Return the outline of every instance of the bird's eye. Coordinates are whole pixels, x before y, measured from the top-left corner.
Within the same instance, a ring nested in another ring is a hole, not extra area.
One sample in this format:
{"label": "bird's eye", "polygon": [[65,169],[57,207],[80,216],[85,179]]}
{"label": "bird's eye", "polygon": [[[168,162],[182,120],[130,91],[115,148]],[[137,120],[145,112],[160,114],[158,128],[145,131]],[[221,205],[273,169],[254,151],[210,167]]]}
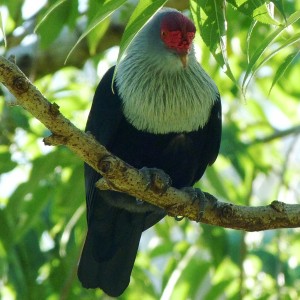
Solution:
{"label": "bird's eye", "polygon": [[161,36],[165,36],[166,34],[166,32],[165,31],[161,31]]}

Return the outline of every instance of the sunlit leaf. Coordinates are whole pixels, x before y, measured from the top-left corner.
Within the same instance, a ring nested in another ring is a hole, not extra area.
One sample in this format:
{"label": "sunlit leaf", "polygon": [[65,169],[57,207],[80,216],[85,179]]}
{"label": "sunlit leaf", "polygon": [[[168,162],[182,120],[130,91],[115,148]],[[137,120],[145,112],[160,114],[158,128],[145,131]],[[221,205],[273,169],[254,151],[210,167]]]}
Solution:
{"label": "sunlit leaf", "polygon": [[118,8],[126,2],[126,0],[108,0],[103,3],[103,4],[99,9],[97,13],[86,29],[84,31],[79,38],[68,54],[66,58],[65,62],[67,61],[69,57],[80,42],[94,29],[103,21],[108,17]]}
{"label": "sunlit leaf", "polygon": [[269,93],[270,94],[272,89],[274,86],[280,79],[284,74],[287,69],[288,69],[295,59],[299,56],[300,50],[299,50],[295,52],[294,52],[287,56],[283,63],[279,66],[273,79],[272,84],[270,88]]}
{"label": "sunlit leaf", "polygon": [[51,13],[63,3],[67,0],[60,0],[58,1],[53,3],[46,12],[41,18],[41,19],[38,23],[34,29],[35,33],[36,32],[44,21],[48,18]]}
{"label": "sunlit leaf", "polygon": [[292,15],[287,19],[287,21],[286,26],[282,26],[273,31],[270,35],[266,37],[256,50],[250,59],[244,78],[242,84],[242,89],[245,94],[245,92],[255,69],[255,66],[257,62],[261,57],[266,50],[268,46],[286,30],[287,26],[291,25],[297,21],[300,17],[300,10]]}
{"label": "sunlit leaf", "polygon": [[5,26],[3,16],[3,14],[0,7],[0,30],[2,34],[2,37],[4,42],[4,46],[7,47],[7,42],[5,30]]}
{"label": "sunlit leaf", "polygon": [[265,24],[274,25],[279,25],[279,22],[275,20],[273,15],[270,11],[270,9],[269,4],[268,4],[265,3],[260,6],[254,9],[253,14],[253,18],[258,21]]}
{"label": "sunlit leaf", "polygon": [[[198,293],[201,288],[206,285],[205,281],[209,275],[211,264],[203,259],[201,259],[201,255],[198,251],[194,256],[187,264],[181,272],[180,277],[178,281],[174,287],[171,297],[166,299],[174,300],[179,299],[199,299]],[[206,286],[207,290],[210,288]]]}
{"label": "sunlit leaf", "polygon": [[[271,58],[282,50],[292,45],[298,41],[300,40],[300,33],[299,33],[297,34],[296,34],[291,38],[282,43],[280,47],[277,48],[270,53],[258,64],[254,66],[251,74],[249,78],[249,82],[251,80],[256,73],[262,66],[264,64],[271,59]],[[275,84],[278,80],[275,80],[277,81],[273,83]],[[273,86],[274,85],[272,85],[271,90]],[[284,72],[286,70],[285,68]]]}
{"label": "sunlit leaf", "polygon": [[[64,27],[68,23],[69,15],[72,11],[72,1],[60,1],[59,5],[55,5],[55,13],[50,12],[44,20],[40,23],[38,28],[38,32],[40,39],[40,43],[43,49],[47,48],[57,39]],[[48,29],[51,28],[51,30]]]}
{"label": "sunlit leaf", "polygon": [[89,48],[91,55],[95,55],[96,53],[97,47],[99,43],[99,42],[105,34],[107,29],[108,29],[110,22],[108,18],[105,18],[101,23],[101,25],[98,25],[96,30],[91,30],[87,36],[87,40],[88,42]]}
{"label": "sunlit leaf", "polygon": [[155,13],[157,11],[163,6],[166,0],[140,0],[138,4],[132,14],[126,27],[120,43],[120,49],[117,61],[119,62],[129,45],[135,36]]}
{"label": "sunlit leaf", "polygon": [[237,10],[259,22],[272,25],[279,25],[279,23],[274,17],[274,15],[272,9],[273,6],[268,2],[263,0],[227,0],[230,4],[234,6]]}
{"label": "sunlit leaf", "polygon": [[225,279],[221,281],[216,284],[213,284],[213,286],[206,295],[206,298],[204,299],[217,299],[222,298],[223,293],[224,295],[224,290],[232,283],[232,279],[230,278],[231,279],[223,278]]}
{"label": "sunlit leaf", "polygon": [[272,0],[272,4],[273,2],[274,4],[283,17],[286,23],[287,20],[286,15],[284,8],[283,0]]}
{"label": "sunlit leaf", "polygon": [[252,34],[255,27],[257,23],[257,21],[252,21],[251,26],[250,26],[248,31],[247,34],[247,56],[248,62],[249,64],[250,56],[250,43]]}
{"label": "sunlit leaf", "polygon": [[214,168],[208,168],[206,171],[206,176],[208,179],[213,188],[217,191],[218,191],[218,194],[225,199],[228,199],[229,196],[227,188],[225,183],[219,175]]}
{"label": "sunlit leaf", "polygon": [[[204,1],[206,0],[191,0],[191,12],[194,20],[203,40],[212,53],[216,60],[223,70],[232,81],[236,83],[236,80],[232,72],[228,61],[227,50],[226,26],[225,9],[225,2],[222,0]],[[202,16],[200,8],[204,11]]]}
{"label": "sunlit leaf", "polygon": [[3,6],[8,8],[10,14],[13,19],[17,19],[19,17],[20,13],[20,11],[24,3],[24,1],[22,0],[17,0],[13,1],[9,0],[2,0],[1,3]]}

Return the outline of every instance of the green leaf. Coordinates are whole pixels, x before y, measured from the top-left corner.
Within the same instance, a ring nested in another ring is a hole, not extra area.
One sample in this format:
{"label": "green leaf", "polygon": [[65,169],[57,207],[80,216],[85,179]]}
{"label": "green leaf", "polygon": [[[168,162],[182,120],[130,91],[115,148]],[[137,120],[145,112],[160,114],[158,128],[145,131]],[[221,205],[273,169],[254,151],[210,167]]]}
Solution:
{"label": "green leaf", "polygon": [[88,26],[79,38],[68,54],[65,61],[65,64],[71,54],[80,42],[94,29],[103,21],[108,17],[118,8],[123,5],[126,1],[127,0],[106,0],[100,8],[95,16]]}
{"label": "green leaf", "polygon": [[[230,4],[234,6],[237,10],[253,19],[265,24],[276,25],[278,25],[278,21],[275,19],[269,4],[266,1],[262,0],[251,0],[247,1],[243,0],[227,0]],[[283,14],[284,16],[284,11]]]}
{"label": "green leaf", "polygon": [[[173,274],[180,274],[180,276],[174,287],[170,298],[164,297],[171,300],[184,299],[199,299],[199,288],[206,284],[205,281],[209,276],[210,268],[210,263],[202,260],[204,259],[197,253],[195,254],[191,260],[187,262],[186,266],[181,270],[176,269],[172,275],[171,280],[175,277]],[[170,288],[170,284],[169,286],[166,288]],[[216,299],[215,297],[210,299]]]}
{"label": "green leaf", "polygon": [[[191,0],[191,12],[197,28],[204,42],[210,50],[213,55],[218,63],[226,74],[233,82],[237,84],[237,82],[232,72],[228,61],[227,52],[226,28],[225,9],[224,11],[225,4],[223,0],[215,0],[211,1],[199,0]],[[200,7],[203,10],[206,16],[201,15]]]}
{"label": "green leaf", "polygon": [[14,169],[17,165],[18,164],[12,161],[11,160],[11,154],[8,152],[2,152],[4,153],[0,153],[0,174],[8,172]]}
{"label": "green leaf", "polygon": [[279,22],[274,19],[273,15],[270,11],[269,5],[265,3],[260,6],[254,9],[253,14],[253,18],[258,21],[265,24],[274,25],[279,25]]}
{"label": "green leaf", "polygon": [[242,85],[242,89],[243,93],[245,93],[252,77],[255,69],[255,66],[257,62],[261,57],[266,50],[269,45],[286,30],[286,28],[296,22],[300,17],[300,11],[297,11],[289,17],[287,21],[286,26],[282,26],[278,28],[265,39],[264,40],[256,50],[252,56],[250,60],[243,80]]}
{"label": "green leaf", "polygon": [[247,33],[247,56],[248,62],[249,64],[250,56],[250,43],[252,34],[255,27],[257,23],[257,21],[253,21],[251,24]]}
{"label": "green leaf", "polygon": [[20,14],[21,7],[23,6],[24,2],[23,0],[18,0],[10,1],[12,0],[7,0],[5,1],[1,1],[0,4],[7,7],[9,11],[9,13],[12,18],[12,19],[17,20],[19,18]]}
{"label": "green leaf", "polygon": [[228,245],[227,231],[223,228],[204,224],[202,226],[203,231],[202,236],[202,237],[205,243],[206,247],[208,247],[212,256],[211,259],[211,263],[216,267],[222,262],[224,258],[227,255]]}
{"label": "green leaf", "polygon": [[97,30],[93,30],[87,35],[87,39],[90,53],[92,54],[90,55],[95,55],[96,53],[97,47],[99,43],[99,42],[105,34],[108,28],[110,23],[108,18],[106,18],[106,19],[102,21],[101,26],[97,26]]}
{"label": "green leaf", "polygon": [[207,168],[206,173],[205,173],[207,178],[211,184],[215,191],[217,191],[220,196],[225,199],[229,199],[229,196],[228,191],[226,187],[226,185],[219,174],[216,171],[213,167],[211,168]]}
{"label": "green leaf", "polygon": [[136,35],[143,27],[147,22],[155,13],[157,11],[168,1],[165,0],[140,0],[137,6],[133,12],[126,27],[120,43],[120,49],[117,61],[118,64],[120,60],[131,42]]}
{"label": "green leaf", "polygon": [[48,13],[46,18],[44,18],[43,22],[40,22],[38,28],[41,43],[41,47],[44,49],[48,48],[51,43],[58,37],[64,26],[67,23],[70,11],[72,11],[72,3],[71,1],[67,1],[63,0],[65,1],[59,1],[60,6],[59,4],[55,6],[55,13],[51,13],[54,9],[53,9]]}
{"label": "green leaf", "polygon": [[283,63],[279,66],[273,79],[272,84],[270,88],[269,93],[270,94],[272,89],[277,82],[278,82],[285,72],[293,62],[298,55],[299,55],[300,51],[299,49],[298,51],[294,52],[287,56]]}
{"label": "green leaf", "polygon": [[285,21],[286,23],[287,21],[287,20],[283,5],[283,1],[281,0],[272,0],[272,4],[273,2],[274,4],[283,17]]}
{"label": "green leaf", "polygon": [[[10,197],[6,209],[7,213],[11,215],[15,222],[15,226],[18,230],[18,234],[16,238],[20,239],[33,225],[35,221],[39,218],[41,212],[48,202],[53,199],[55,190],[54,188],[57,182],[55,170],[57,166],[63,167],[68,166],[74,166],[74,157],[67,149],[59,148],[54,151],[47,154],[48,155],[41,156],[32,161],[32,168],[28,182],[21,183]],[[71,198],[66,200],[62,196],[63,202],[70,201],[74,201],[75,196],[69,191],[65,195],[69,195]],[[82,187],[78,183],[75,188],[73,188],[74,193],[76,193],[76,189],[82,189]],[[61,179],[58,184],[62,185]],[[80,194],[78,190],[76,195]],[[76,178],[80,178],[78,174]],[[73,186],[69,186],[70,190]],[[62,187],[58,190],[62,191]]]}
{"label": "green leaf", "polygon": [[266,58],[264,58],[254,69],[251,78],[253,77],[253,76],[262,65],[272,58],[272,57],[285,48],[286,48],[299,41],[300,39],[300,33],[297,33],[291,38],[285,41],[281,46],[277,48],[269,54],[268,54]]}
{"label": "green leaf", "polygon": [[7,47],[7,41],[5,31],[5,27],[4,20],[2,15],[2,11],[0,9],[0,31],[1,31],[4,43],[4,46]]}
{"label": "green leaf", "polygon": [[13,220],[7,213],[6,209],[0,209],[0,218],[1,222],[0,231],[1,242],[4,248],[5,248],[7,252],[12,245],[13,245],[14,237],[13,233],[14,231],[14,224]]}
{"label": "green leaf", "polygon": [[41,19],[36,26],[34,30],[35,33],[38,29],[45,21],[53,11],[63,3],[67,0],[60,0],[54,3],[50,7],[42,17]]}
{"label": "green leaf", "polygon": [[228,279],[223,278],[225,279],[223,280],[218,283],[213,285],[213,286],[206,295],[205,300],[212,299],[220,299],[224,297],[224,291],[232,282],[232,278]]}

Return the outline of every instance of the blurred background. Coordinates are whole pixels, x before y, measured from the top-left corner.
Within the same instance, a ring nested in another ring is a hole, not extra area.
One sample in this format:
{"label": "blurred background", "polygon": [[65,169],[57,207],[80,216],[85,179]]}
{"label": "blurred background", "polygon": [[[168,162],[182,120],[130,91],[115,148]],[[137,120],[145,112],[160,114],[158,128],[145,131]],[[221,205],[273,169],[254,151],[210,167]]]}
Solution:
{"label": "blurred background", "polygon": [[[222,200],[241,205],[266,205],[275,199],[289,203],[298,203],[300,191],[300,103],[300,10],[300,0],[210,1],[143,1],[144,8],[152,4],[171,6],[183,11],[197,24],[196,50],[200,62],[219,87],[223,105],[223,134],[221,152],[216,162],[197,185]],[[81,287],[76,275],[78,261],[86,232],[85,199],[83,180],[83,162],[65,147],[44,146],[42,139],[51,133],[21,107],[13,106],[14,98],[1,85],[0,106],[0,299],[108,299],[100,290],[87,290]],[[300,229],[284,229],[250,233],[195,223],[185,219],[179,222],[167,217],[143,236],[129,287],[119,299],[213,299],[300,299]],[[78,127],[84,129],[93,94],[100,79],[107,69],[116,62],[123,32],[139,1],[61,0],[0,0],[1,54],[5,56],[15,55],[18,65],[49,101],[57,103],[62,113]]]}

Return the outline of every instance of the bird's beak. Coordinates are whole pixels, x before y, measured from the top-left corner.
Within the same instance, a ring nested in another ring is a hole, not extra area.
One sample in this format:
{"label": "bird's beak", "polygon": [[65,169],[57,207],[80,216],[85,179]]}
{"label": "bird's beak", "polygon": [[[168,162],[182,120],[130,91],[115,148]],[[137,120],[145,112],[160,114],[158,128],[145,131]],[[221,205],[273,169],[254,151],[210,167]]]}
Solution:
{"label": "bird's beak", "polygon": [[180,52],[179,57],[184,68],[186,68],[188,61],[188,53],[181,53]]}

